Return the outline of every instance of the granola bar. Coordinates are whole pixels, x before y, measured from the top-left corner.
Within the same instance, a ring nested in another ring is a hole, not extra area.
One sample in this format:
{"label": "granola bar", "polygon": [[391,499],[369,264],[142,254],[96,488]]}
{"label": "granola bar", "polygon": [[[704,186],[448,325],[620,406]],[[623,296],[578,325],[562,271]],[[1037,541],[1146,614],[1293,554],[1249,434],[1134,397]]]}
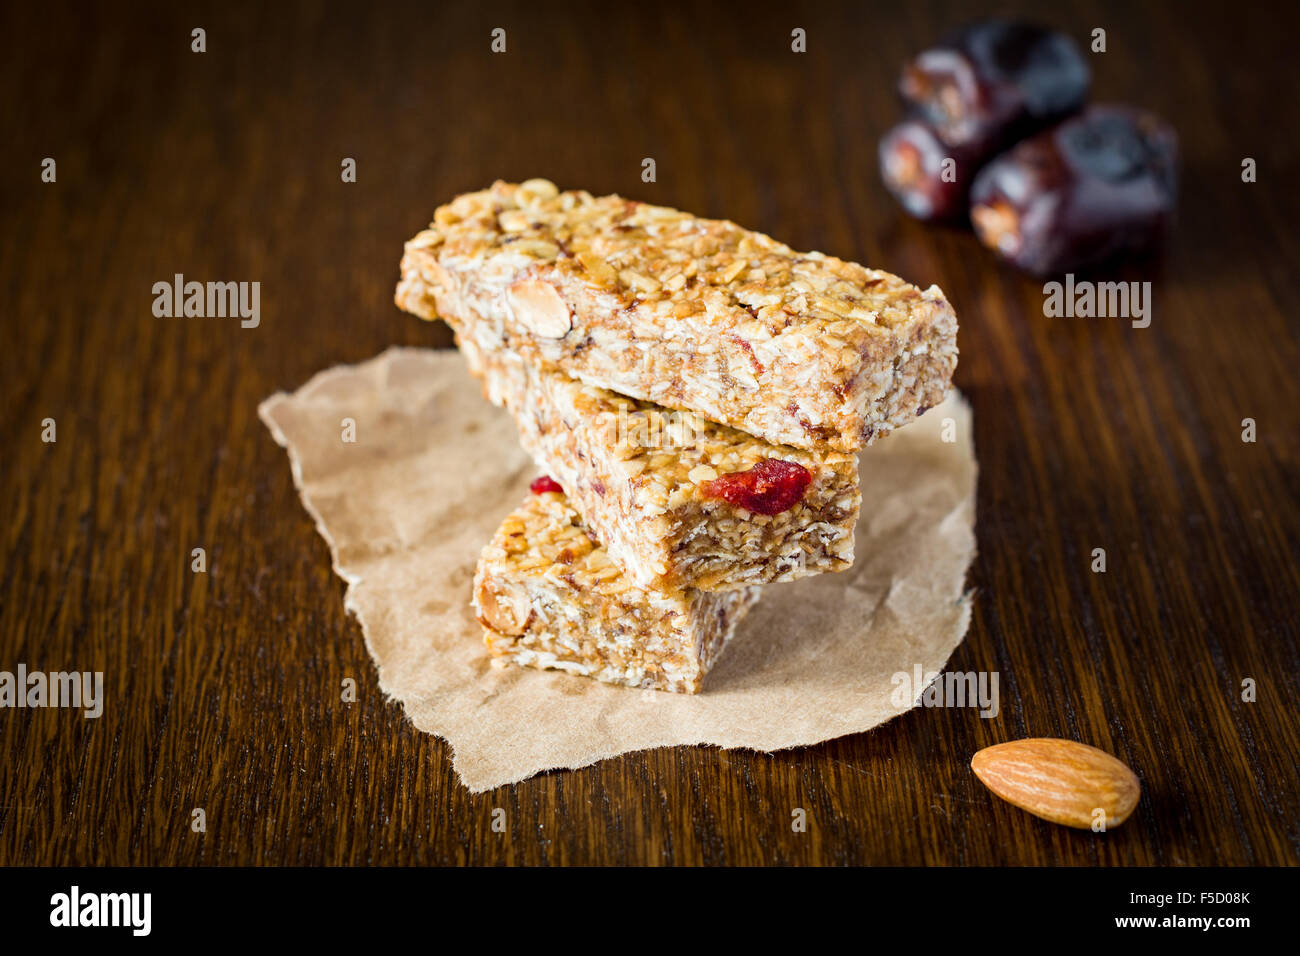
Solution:
{"label": "granola bar", "polygon": [[737,622],[758,599],[760,587],[721,592],[637,587],[623,574],[582,523],[561,493],[531,494],[519,509],[507,517],[481,555],[474,580],[474,605],[489,652],[495,661],[565,671],[621,685],[687,693],[698,693],[705,675],[734,632]]}
{"label": "granola bar", "polygon": [[547,180],[530,180],[463,195],[437,210],[433,224],[406,244],[402,265],[403,283],[421,286],[438,313],[469,326],[486,325],[495,338],[539,368],[562,371],[591,384],[718,421],[775,443],[852,452],[919,415],[946,395],[957,360],[955,314],[937,286],[921,291],[893,275],[814,252],[802,253],[728,221],[702,219],[671,209],[583,191],[560,192]]}
{"label": "granola bar", "polygon": [[632,580],[645,587],[689,587],[718,590],[790,580],[850,567],[854,558],[854,531],[861,503],[856,456],[838,452],[816,452],[774,445],[731,428],[582,383],[560,373],[539,371],[496,343],[480,344],[471,333],[491,334],[481,326],[467,329],[453,319],[459,346],[490,400],[512,412],[526,450],[562,486],[588,526]]}

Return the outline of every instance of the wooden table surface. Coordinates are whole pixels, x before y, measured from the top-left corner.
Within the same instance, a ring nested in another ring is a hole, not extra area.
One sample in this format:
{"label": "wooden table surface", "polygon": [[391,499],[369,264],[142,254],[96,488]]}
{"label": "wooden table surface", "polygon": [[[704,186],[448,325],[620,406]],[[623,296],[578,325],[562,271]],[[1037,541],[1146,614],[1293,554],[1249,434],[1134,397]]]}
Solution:
{"label": "wooden table surface", "polygon": [[[1154,283],[1154,321],[1044,318],[1042,284],[1000,265],[966,232],[907,220],[879,184],[876,139],[899,115],[892,84],[901,60],[976,10],[962,3],[667,8],[660,5],[298,5],[108,8],[13,3],[3,9],[6,150],[0,151],[2,342],[0,346],[0,669],[104,671],[106,707],[97,721],[58,710],[0,710],[0,863],[1295,864],[1300,848],[1297,691],[1300,686],[1300,411],[1295,381],[1300,264],[1294,4],[1239,14],[1232,5],[1115,1],[1042,14],[1083,41],[1103,26],[1109,50],[1091,56],[1097,97],[1144,104],[1172,120],[1183,138],[1185,174],[1180,228],[1158,260],[1106,271],[1105,277]],[[445,743],[416,731],[383,695],[323,543],[296,497],[286,457],[255,416],[258,401],[329,366],[367,359],[392,344],[447,345],[447,331],[398,312],[391,302],[402,243],[456,192],[537,175],[735,220],[788,241],[942,285],[961,316],[959,384],[973,402],[980,477],[974,620],[951,668],[1000,672],[1001,714],[985,721],[971,709],[918,709],[870,733],[776,755],[687,747],[639,753],[472,796],[457,782]],[[977,748],[1030,734],[1080,739],[1115,753],[1137,769],[1145,792],[1133,820],[1104,836],[1053,827],[993,799],[967,768]],[[261,282],[261,326],[220,318],[154,318],[152,284],[173,277]],[[337,687],[356,677],[359,702],[341,705]],[[192,548],[206,548],[209,572],[191,573]],[[1242,157],[1257,159],[1258,182],[1241,182]],[[191,28],[206,29],[206,53],[191,53]],[[807,30],[807,53],[790,52],[793,28]],[[793,807],[807,810],[808,832],[791,832]],[[507,52],[490,52],[492,28],[506,29]],[[341,183],[342,158],[357,160],[357,182]],[[56,159],[57,182],[41,182],[42,158]],[[657,161],[657,183],[640,181],[645,157]],[[1106,549],[1106,573],[1091,572],[1093,548]],[[206,833],[190,828],[194,807],[205,809]],[[1256,420],[1257,441],[1242,442],[1244,418]],[[492,831],[493,809],[506,809],[506,832]],[[41,441],[45,418],[56,420],[56,443]]]}

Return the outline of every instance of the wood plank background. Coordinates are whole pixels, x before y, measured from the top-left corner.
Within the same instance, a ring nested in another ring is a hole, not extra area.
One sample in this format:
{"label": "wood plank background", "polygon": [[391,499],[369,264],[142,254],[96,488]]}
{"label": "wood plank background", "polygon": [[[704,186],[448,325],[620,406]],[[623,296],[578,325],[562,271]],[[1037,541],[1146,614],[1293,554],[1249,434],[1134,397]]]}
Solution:
{"label": "wood plank background", "polygon": [[[1179,128],[1186,160],[1180,228],[1162,257],[1106,275],[1154,282],[1154,322],[1142,331],[1119,319],[1044,319],[1042,285],[1001,266],[965,232],[906,220],[878,182],[875,141],[899,115],[892,84],[902,59],[972,13],[1030,11],[1029,4],[898,4],[205,5],[5,5],[0,260],[4,339],[0,347],[0,669],[104,670],[107,705],[98,721],[57,710],[0,711],[0,863],[1295,864],[1300,847],[1298,400],[1300,266],[1295,5],[1098,2],[1042,6],[1041,17],[1085,41],[1094,26],[1107,29],[1108,52],[1092,56],[1097,96],[1153,107]],[[366,359],[392,344],[446,345],[445,330],[400,314],[390,302],[402,243],[456,192],[534,175],[734,219],[782,239],[943,285],[961,317],[959,384],[973,400],[981,473],[974,624],[950,666],[1001,673],[1001,714],[988,721],[965,709],[915,710],[877,731],[777,755],[684,748],[639,753],[472,797],[457,783],[445,744],[415,731],[382,694],[326,551],[293,491],[286,459],[255,416],[258,401],[333,364]],[[977,748],[1028,734],[1074,737],[1113,751],[1139,772],[1145,797],[1131,822],[1103,836],[1055,828],[993,799],[967,769]],[[234,319],[154,319],[151,286],[180,272],[193,279],[261,281],[261,327],[244,331]],[[342,706],[337,687],[352,675],[361,699]],[[189,571],[194,546],[207,548],[209,573]],[[357,159],[358,182],[340,183],[341,158]],[[191,28],[207,29],[207,53],[190,52]],[[807,29],[808,53],[790,52],[792,28]],[[490,53],[489,32],[507,29],[507,53]],[[1244,156],[1258,160],[1258,183],[1240,181]],[[1089,572],[1094,547],[1107,549],[1107,573]],[[57,183],[39,181],[45,156],[57,158]],[[656,159],[658,182],[640,182],[642,158]],[[794,807],[808,811],[808,832],[790,831]],[[57,444],[40,441],[45,417],[57,420]],[[205,808],[207,833],[190,830],[193,807]],[[1245,417],[1257,420],[1258,441],[1242,443]],[[1257,681],[1257,701],[1241,701],[1242,679]],[[504,834],[489,827],[496,807],[507,811]]]}

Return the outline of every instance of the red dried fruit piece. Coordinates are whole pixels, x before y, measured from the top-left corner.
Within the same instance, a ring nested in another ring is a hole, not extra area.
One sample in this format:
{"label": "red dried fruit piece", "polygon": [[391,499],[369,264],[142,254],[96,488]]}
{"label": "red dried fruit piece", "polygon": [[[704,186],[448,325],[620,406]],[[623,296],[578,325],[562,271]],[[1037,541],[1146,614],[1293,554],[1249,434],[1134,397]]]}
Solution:
{"label": "red dried fruit piece", "polygon": [[529,486],[531,492],[535,494],[541,494],[552,492],[563,493],[563,489],[561,485],[549,476],[544,475],[533,480]]}
{"label": "red dried fruit piece", "polygon": [[761,461],[749,470],[725,474],[701,484],[700,489],[705,497],[722,499],[752,512],[769,516],[784,512],[800,501],[812,479],[812,473],[798,463],[769,458]]}

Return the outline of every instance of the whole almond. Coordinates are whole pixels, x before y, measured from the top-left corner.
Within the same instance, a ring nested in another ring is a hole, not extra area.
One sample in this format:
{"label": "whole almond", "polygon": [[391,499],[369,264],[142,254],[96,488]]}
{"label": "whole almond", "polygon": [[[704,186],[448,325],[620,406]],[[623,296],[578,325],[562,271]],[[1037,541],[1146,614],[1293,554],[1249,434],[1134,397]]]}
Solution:
{"label": "whole almond", "polygon": [[1075,828],[1092,829],[1099,821],[1105,829],[1120,824],[1131,814],[1140,796],[1140,782],[1129,767],[1108,753],[1081,743],[1057,738],[1030,738],[992,746],[976,752],[971,763],[972,770],[993,793],[1010,803],[1046,820]]}
{"label": "whole almond", "polygon": [[474,604],[478,621],[485,627],[505,636],[519,636],[525,631],[530,611],[525,594],[499,593],[482,581],[477,581]]}
{"label": "whole almond", "polygon": [[572,317],[569,308],[553,285],[538,279],[528,279],[515,282],[507,289],[507,299],[517,321],[533,333],[544,338],[561,338],[572,328]]}

